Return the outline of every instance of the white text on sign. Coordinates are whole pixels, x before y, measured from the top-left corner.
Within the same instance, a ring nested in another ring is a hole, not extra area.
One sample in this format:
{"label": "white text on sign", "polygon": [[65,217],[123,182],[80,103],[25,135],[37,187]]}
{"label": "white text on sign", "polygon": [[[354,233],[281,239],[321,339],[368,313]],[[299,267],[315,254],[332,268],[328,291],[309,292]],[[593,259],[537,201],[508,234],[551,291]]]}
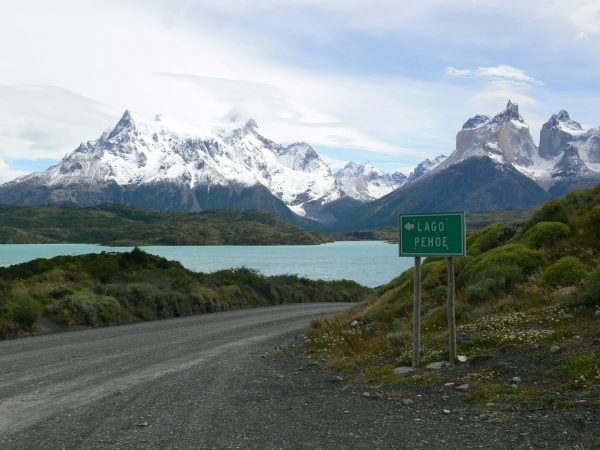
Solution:
{"label": "white text on sign", "polygon": [[414,242],[415,248],[428,248],[433,247],[437,248],[442,247],[448,250],[448,241],[447,243],[448,238],[444,236],[445,237],[415,237]]}

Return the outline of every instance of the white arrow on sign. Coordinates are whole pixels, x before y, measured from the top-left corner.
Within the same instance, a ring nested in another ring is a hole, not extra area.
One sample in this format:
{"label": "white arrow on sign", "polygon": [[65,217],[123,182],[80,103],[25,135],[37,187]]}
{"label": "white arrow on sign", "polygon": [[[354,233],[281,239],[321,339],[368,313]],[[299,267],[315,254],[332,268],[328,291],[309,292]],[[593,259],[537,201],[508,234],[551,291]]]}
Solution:
{"label": "white arrow on sign", "polygon": [[415,225],[414,224],[409,222],[409,223],[406,224],[404,228],[408,231],[410,232],[411,231],[415,228]]}

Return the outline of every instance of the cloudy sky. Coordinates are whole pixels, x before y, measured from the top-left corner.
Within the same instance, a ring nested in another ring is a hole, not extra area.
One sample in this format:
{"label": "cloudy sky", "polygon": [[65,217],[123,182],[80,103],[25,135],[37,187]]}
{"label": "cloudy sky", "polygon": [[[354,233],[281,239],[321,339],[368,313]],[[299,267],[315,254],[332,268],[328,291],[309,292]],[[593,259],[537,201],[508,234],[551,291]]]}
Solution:
{"label": "cloudy sky", "polygon": [[126,108],[151,119],[157,112],[176,120],[205,125],[229,115],[256,119],[264,135],[283,143],[307,140],[336,169],[349,160],[370,161],[384,170],[409,172],[422,159],[453,151],[456,133],[467,119],[476,114],[492,115],[504,109],[509,98],[518,103],[537,143],[541,124],[552,114],[563,108],[586,127],[600,126],[600,0],[480,0],[368,0],[78,0],[21,0],[3,2],[0,26],[0,182],[49,166],[83,141],[94,139],[114,125]]}

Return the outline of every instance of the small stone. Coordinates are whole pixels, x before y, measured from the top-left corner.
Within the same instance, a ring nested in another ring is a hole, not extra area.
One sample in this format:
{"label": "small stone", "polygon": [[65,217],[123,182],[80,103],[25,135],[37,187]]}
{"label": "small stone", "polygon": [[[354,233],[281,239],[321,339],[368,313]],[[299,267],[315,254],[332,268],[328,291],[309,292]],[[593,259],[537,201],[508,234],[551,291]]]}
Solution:
{"label": "small stone", "polygon": [[455,386],[455,390],[462,391],[467,391],[469,388],[469,384],[463,384],[456,387]]}
{"label": "small stone", "polygon": [[147,421],[143,421],[145,422],[142,422],[136,425],[138,427],[148,427],[149,425]]}
{"label": "small stone", "polygon": [[444,395],[440,398],[442,398],[442,400],[446,400],[450,397],[448,395]]}
{"label": "small stone", "polygon": [[577,335],[576,335],[572,337],[574,338],[572,339],[577,340],[581,340],[581,336]]}
{"label": "small stone", "polygon": [[426,368],[429,369],[438,370],[446,367],[450,364],[446,361],[440,361],[438,362],[434,362],[427,365]]}
{"label": "small stone", "polygon": [[556,352],[560,351],[560,347],[557,345],[552,345],[550,348],[550,353],[558,353]]}
{"label": "small stone", "polygon": [[421,398],[423,397],[422,394],[417,394],[416,397],[420,399]]}
{"label": "small stone", "polygon": [[278,375],[278,378],[283,379],[286,377],[283,375]]}
{"label": "small stone", "polygon": [[456,383],[452,382],[448,382],[444,384],[444,386],[449,387],[455,386],[453,385]]}
{"label": "small stone", "polygon": [[360,323],[356,320],[353,320],[350,324],[351,327],[357,327],[359,324]]}
{"label": "small stone", "polygon": [[467,356],[463,355],[458,355],[457,358],[458,362],[459,362],[463,363],[467,361]]}
{"label": "small stone", "polygon": [[402,402],[403,405],[406,406],[412,405],[414,402],[413,400],[409,399],[403,399]]}
{"label": "small stone", "polygon": [[392,374],[396,375],[400,375],[410,373],[416,370],[414,369],[416,368],[408,367],[397,367],[392,370]]}
{"label": "small stone", "polygon": [[370,393],[365,391],[364,393],[363,391],[362,395],[361,393],[362,397],[369,398],[371,397],[371,394]]}
{"label": "small stone", "polygon": [[517,384],[513,383],[510,385],[513,389],[515,389],[519,386]]}
{"label": "small stone", "polygon": [[585,399],[580,399],[582,400],[577,400],[576,403],[579,404],[583,404],[587,403],[587,400]]}
{"label": "small stone", "polygon": [[594,317],[596,318],[600,318],[600,310],[596,310],[594,313]]}
{"label": "small stone", "polygon": [[512,383],[515,383],[516,384],[521,382],[521,378],[517,376],[516,376],[511,379]]}
{"label": "small stone", "polygon": [[486,406],[490,407],[495,406],[495,403],[491,402],[487,402],[489,403],[486,403]]}
{"label": "small stone", "polygon": [[451,414],[451,411],[448,409],[444,409],[443,408],[442,413],[446,415]]}

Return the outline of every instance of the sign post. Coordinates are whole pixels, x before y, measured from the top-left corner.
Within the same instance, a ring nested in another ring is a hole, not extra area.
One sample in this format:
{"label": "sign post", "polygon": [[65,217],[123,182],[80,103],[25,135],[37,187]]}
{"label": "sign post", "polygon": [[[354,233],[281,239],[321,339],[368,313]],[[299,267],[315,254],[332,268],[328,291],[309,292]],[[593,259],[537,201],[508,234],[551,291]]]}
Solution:
{"label": "sign post", "polygon": [[418,367],[420,363],[420,313],[421,291],[421,258],[417,256],[414,262],[414,289],[413,312],[413,344],[412,367]]}
{"label": "sign post", "polygon": [[415,256],[414,285],[413,322],[413,354],[412,365],[416,368],[420,362],[420,311],[421,289],[421,256],[446,256],[448,261],[448,290],[447,307],[449,342],[449,359],[452,364],[456,361],[455,287],[454,265],[453,256],[462,256],[466,254],[466,232],[465,221],[463,211],[454,213],[426,214],[414,214],[400,215],[399,222],[400,237],[399,242],[399,256]]}

